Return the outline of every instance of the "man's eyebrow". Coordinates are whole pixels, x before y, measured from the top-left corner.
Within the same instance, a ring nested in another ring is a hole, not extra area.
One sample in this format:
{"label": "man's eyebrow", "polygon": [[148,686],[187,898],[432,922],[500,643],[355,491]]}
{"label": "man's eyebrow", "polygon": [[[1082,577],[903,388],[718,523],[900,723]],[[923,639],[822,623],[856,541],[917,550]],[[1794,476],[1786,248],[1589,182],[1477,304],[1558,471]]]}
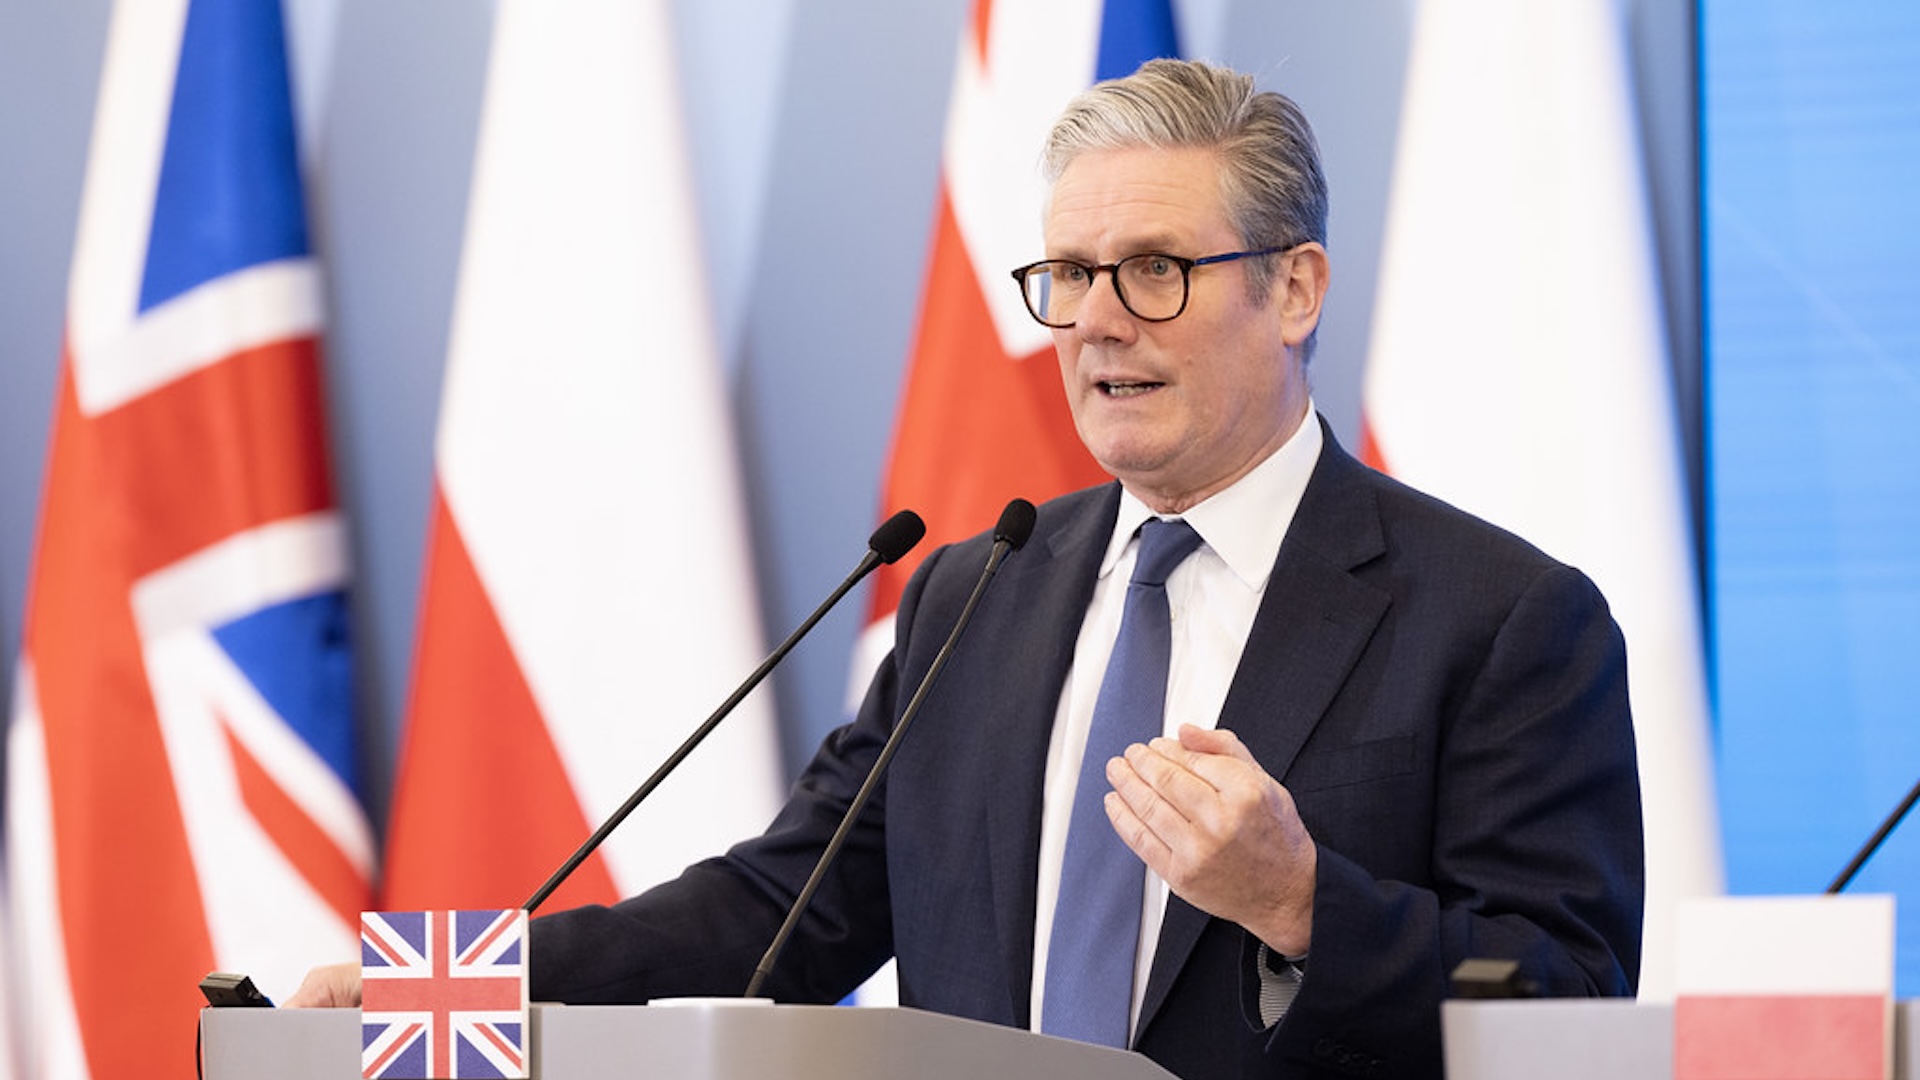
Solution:
{"label": "man's eyebrow", "polygon": [[1169,254],[1182,244],[1171,234],[1156,234],[1141,238],[1137,238],[1125,249],[1129,255],[1146,253]]}
{"label": "man's eyebrow", "polygon": [[[1170,234],[1154,234],[1149,236],[1132,238],[1117,248],[1118,253],[1110,262],[1140,254],[1174,254],[1180,243]],[[1084,253],[1084,249],[1073,247],[1047,248],[1047,258],[1068,260],[1090,264],[1100,261]]]}

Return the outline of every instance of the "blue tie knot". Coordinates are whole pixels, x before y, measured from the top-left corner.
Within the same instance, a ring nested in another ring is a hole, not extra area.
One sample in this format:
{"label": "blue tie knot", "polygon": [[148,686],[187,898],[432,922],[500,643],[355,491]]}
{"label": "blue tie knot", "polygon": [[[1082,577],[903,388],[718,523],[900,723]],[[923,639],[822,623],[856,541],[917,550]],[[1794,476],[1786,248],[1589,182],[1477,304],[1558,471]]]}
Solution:
{"label": "blue tie knot", "polygon": [[1130,582],[1137,585],[1162,586],[1173,570],[1201,544],[1201,538],[1187,522],[1181,519],[1168,520],[1150,517],[1141,527],[1139,534],[1139,551]]}

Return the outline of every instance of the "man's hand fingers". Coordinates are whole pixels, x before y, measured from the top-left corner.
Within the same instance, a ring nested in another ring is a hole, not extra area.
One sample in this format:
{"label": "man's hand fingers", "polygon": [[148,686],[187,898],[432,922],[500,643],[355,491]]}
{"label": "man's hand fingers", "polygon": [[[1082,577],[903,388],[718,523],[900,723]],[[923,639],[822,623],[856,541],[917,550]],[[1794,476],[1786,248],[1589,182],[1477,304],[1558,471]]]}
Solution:
{"label": "man's hand fingers", "polygon": [[314,968],[309,971],[294,994],[283,1003],[286,1008],[355,1008],[361,1004],[360,964],[351,962]]}
{"label": "man's hand fingers", "polygon": [[1225,729],[1203,728],[1190,724],[1182,724],[1178,732],[1178,744],[1186,750],[1198,754],[1228,757],[1255,768],[1259,767],[1251,752],[1232,730]]}

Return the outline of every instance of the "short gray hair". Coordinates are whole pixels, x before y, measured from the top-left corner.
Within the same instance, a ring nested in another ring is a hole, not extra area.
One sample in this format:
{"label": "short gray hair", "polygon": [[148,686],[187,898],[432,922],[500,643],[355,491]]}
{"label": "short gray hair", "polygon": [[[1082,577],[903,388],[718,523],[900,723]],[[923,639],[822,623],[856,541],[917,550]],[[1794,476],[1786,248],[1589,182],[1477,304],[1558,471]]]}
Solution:
{"label": "short gray hair", "polygon": [[[1325,244],[1328,197],[1317,144],[1305,115],[1295,103],[1279,93],[1256,91],[1252,76],[1197,61],[1155,59],[1127,77],[1099,82],[1073,99],[1052,128],[1042,151],[1042,173],[1050,188],[1077,157],[1086,152],[1132,148],[1213,150],[1221,160],[1221,197],[1227,213],[1246,249],[1289,246],[1312,240]],[[1253,260],[1247,279],[1258,295],[1265,295],[1273,282],[1273,267],[1269,260]]]}

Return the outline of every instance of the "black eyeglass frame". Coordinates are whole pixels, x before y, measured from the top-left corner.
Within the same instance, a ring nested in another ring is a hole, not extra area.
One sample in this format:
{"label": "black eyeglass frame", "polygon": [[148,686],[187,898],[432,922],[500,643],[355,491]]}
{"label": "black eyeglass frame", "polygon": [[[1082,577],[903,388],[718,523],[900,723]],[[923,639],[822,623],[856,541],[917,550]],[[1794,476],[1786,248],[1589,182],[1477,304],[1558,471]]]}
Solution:
{"label": "black eyeglass frame", "polygon": [[[1108,264],[1090,264],[1068,259],[1044,259],[1016,268],[1010,272],[1020,289],[1024,305],[1035,320],[1045,326],[1055,329],[1066,329],[1077,325],[1077,320],[1062,323],[1050,322],[1035,311],[1027,285],[1028,276],[1041,268],[1055,264],[1065,264],[1080,268],[1088,274],[1087,287],[1089,291],[1100,272],[1107,271],[1116,295],[1127,312],[1142,321],[1157,323],[1172,321],[1183,313],[1191,298],[1191,272],[1194,267],[1232,262],[1247,258],[1287,253],[1299,247],[1301,243],[1297,242],[1277,247],[1230,252],[1194,258],[1187,258],[1159,252],[1142,252]],[[1182,297],[1179,307],[1170,315],[1159,317],[1142,315],[1131,306],[1121,285],[1118,270],[1121,265],[1141,259],[1165,259],[1180,267],[1182,278]]]}

